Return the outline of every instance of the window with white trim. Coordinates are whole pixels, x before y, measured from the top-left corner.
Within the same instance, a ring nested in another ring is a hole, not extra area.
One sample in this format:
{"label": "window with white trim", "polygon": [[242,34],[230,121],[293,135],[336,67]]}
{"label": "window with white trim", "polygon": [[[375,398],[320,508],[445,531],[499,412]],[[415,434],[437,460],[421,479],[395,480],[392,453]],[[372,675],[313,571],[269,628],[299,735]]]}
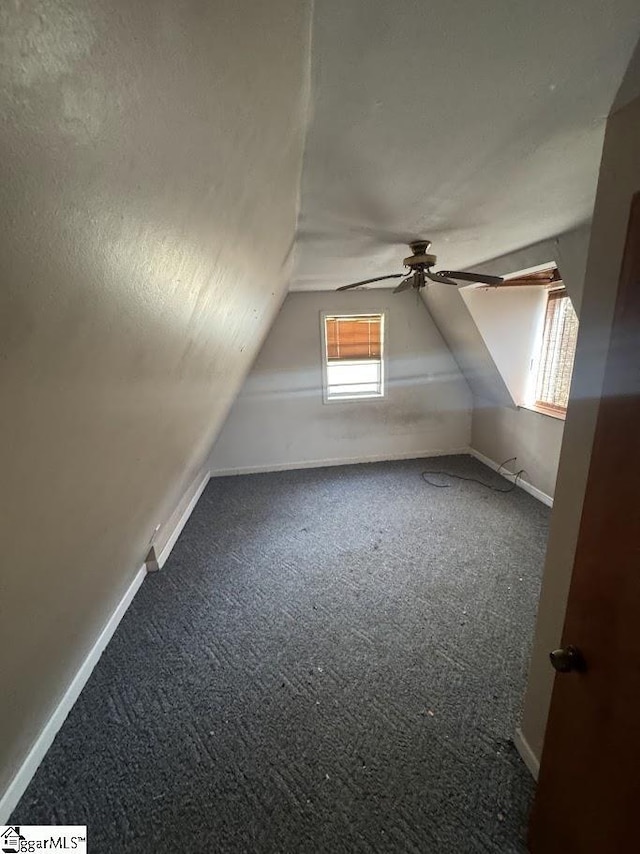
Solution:
{"label": "window with white trim", "polygon": [[536,409],[548,410],[551,414],[564,415],[567,407],[575,353],[578,329],[578,319],[564,287],[549,291],[546,310],[541,350],[539,355],[536,381],[535,402]]}
{"label": "window with white trim", "polygon": [[368,398],[380,398],[384,396],[384,314],[367,313],[346,315],[322,314],[323,360],[324,402]]}

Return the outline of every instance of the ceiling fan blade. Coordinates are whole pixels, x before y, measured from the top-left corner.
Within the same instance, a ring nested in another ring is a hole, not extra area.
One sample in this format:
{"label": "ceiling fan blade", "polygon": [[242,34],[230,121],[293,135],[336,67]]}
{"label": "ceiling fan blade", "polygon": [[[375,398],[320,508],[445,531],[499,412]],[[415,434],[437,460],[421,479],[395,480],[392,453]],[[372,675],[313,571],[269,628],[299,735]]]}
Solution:
{"label": "ceiling fan blade", "polygon": [[414,283],[414,274],[412,273],[407,276],[394,288],[393,293],[399,293],[413,287]]}
{"label": "ceiling fan blade", "polygon": [[402,272],[397,274],[393,274],[372,278],[354,283],[348,285],[342,286],[336,289],[338,291],[343,291],[351,289],[367,284],[388,279],[395,278],[401,278],[405,275]]}
{"label": "ceiling fan blade", "polygon": [[436,283],[450,285],[457,287],[457,282],[456,282],[440,273],[432,273],[428,270],[425,270],[425,274],[427,278]]}
{"label": "ceiling fan blade", "polygon": [[487,275],[479,273],[454,271],[438,271],[437,275],[445,277],[448,277],[462,281],[474,283],[480,283],[488,285],[499,285],[504,281],[502,277]]}

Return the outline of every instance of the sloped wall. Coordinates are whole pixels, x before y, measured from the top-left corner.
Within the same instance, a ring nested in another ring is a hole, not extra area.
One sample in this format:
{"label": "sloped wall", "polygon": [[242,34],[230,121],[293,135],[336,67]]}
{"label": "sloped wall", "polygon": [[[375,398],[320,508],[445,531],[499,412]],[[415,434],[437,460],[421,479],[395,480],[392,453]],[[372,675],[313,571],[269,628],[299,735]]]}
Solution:
{"label": "sloped wall", "polygon": [[507,387],[468,309],[457,288],[444,285],[431,284],[420,293],[429,312],[450,349],[466,379],[473,394],[474,400],[488,400],[497,405],[508,406],[513,404]]}
{"label": "sloped wall", "polygon": [[3,488],[0,668],[3,700],[0,704],[0,795],[8,783],[143,560],[156,525],[167,519],[206,454],[282,298],[288,272],[284,265],[295,229],[308,85],[309,4],[298,0],[220,0],[210,3],[139,0],[69,0],[63,4],[32,1],[0,7],[2,131],[0,165],[4,230],[0,239],[0,369],[3,417],[0,424],[0,468]]}
{"label": "sloped wall", "polygon": [[[457,289],[435,285],[427,289],[425,300],[436,322],[468,380],[474,394],[474,410],[471,447],[498,463],[517,455],[517,467],[526,469],[528,482],[553,498],[563,431],[563,421],[540,413],[517,408],[501,374],[461,294]],[[579,314],[590,235],[590,223],[577,229],[476,266],[477,271],[504,275],[551,262],[557,264],[575,308]]]}
{"label": "sloped wall", "polygon": [[[472,446],[485,455],[499,462],[512,456],[518,456],[517,468],[526,468],[527,480],[547,495],[554,496],[564,425],[563,420],[527,409],[496,406],[488,399],[477,399],[475,403],[472,433]],[[494,270],[500,275],[552,262],[557,264],[576,312],[580,312],[590,234],[590,224],[555,238],[507,255],[481,266],[481,270]]]}
{"label": "sloped wall", "polygon": [[515,404],[522,405],[527,401],[531,376],[531,356],[541,336],[547,300],[546,289],[539,287],[495,288],[478,288],[471,286],[458,289],[472,317]]}
{"label": "sloped wall", "polygon": [[[276,469],[457,452],[468,448],[471,425],[471,395],[465,381],[429,315],[414,293],[392,294],[389,289],[347,293],[323,292],[294,293],[288,296],[215,445],[211,459],[211,474]],[[323,403],[320,312],[386,312],[385,341],[386,393],[384,399]]]}

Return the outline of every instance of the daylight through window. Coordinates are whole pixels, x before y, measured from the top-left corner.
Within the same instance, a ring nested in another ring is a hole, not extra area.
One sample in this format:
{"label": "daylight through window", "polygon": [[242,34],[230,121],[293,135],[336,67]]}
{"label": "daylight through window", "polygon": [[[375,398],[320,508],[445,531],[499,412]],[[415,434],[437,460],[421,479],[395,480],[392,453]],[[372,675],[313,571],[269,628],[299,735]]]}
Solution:
{"label": "daylight through window", "polygon": [[383,351],[384,341],[384,316],[380,314],[363,314],[361,315],[324,315],[323,320],[324,354],[324,371],[325,377],[324,390],[325,400],[333,400],[382,397],[384,393]]}
{"label": "daylight through window", "polygon": [[560,414],[566,411],[568,400],[575,353],[578,328],[578,320],[570,300],[564,289],[549,291],[544,327],[542,346],[538,367],[536,387],[536,406]]}

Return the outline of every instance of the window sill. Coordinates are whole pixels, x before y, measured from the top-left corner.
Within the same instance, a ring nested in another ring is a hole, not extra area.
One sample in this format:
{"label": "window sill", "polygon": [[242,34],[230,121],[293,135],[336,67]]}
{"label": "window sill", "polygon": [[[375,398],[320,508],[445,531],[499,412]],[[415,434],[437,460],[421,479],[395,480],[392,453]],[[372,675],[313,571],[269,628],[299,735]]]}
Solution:
{"label": "window sill", "polygon": [[532,404],[533,405],[522,405],[518,408],[528,410],[558,420],[565,421],[566,417],[566,411],[560,411]]}
{"label": "window sill", "polygon": [[323,399],[323,403],[328,404],[345,403],[351,403],[359,401],[380,401],[385,398],[385,394],[372,394],[368,395],[364,394],[365,395],[358,395],[339,397],[329,397],[325,396]]}

